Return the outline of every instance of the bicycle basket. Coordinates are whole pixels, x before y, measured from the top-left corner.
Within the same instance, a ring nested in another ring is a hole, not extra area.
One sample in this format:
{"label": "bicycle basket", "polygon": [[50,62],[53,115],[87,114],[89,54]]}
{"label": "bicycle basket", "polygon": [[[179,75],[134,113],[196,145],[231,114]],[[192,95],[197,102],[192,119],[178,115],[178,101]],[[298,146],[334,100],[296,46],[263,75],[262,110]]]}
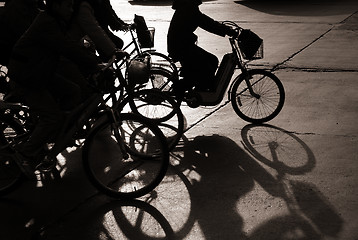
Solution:
{"label": "bicycle basket", "polygon": [[131,61],[127,69],[127,74],[128,84],[132,86],[136,85],[137,84],[144,84],[148,82],[149,81],[150,73],[150,65],[151,67],[150,60],[150,56],[146,56],[142,57],[136,58],[132,60]]}
{"label": "bicycle basket", "polygon": [[154,47],[154,38],[155,28],[148,28],[146,24],[145,20],[143,16],[135,15],[134,20],[135,25],[136,23],[136,31],[139,43],[142,48],[150,48]]}
{"label": "bicycle basket", "polygon": [[237,39],[237,42],[240,49],[242,53],[244,59],[248,60],[252,60],[259,59],[263,58],[263,40],[257,35],[255,33],[248,29],[242,29]]}

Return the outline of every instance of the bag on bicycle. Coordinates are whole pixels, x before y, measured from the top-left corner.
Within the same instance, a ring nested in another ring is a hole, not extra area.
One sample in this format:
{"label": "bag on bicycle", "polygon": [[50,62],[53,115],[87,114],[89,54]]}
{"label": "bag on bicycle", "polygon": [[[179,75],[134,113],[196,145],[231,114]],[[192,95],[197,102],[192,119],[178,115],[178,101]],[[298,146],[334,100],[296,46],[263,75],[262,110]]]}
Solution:
{"label": "bag on bicycle", "polygon": [[138,39],[139,42],[142,48],[150,48],[154,46],[153,38],[152,37],[151,33],[148,28],[146,24],[145,20],[143,16],[135,15],[134,20],[135,25],[136,23],[136,31]]}
{"label": "bag on bicycle", "polygon": [[150,77],[150,65],[151,67],[150,60],[150,56],[143,56],[145,57],[141,57],[133,59],[130,63],[127,70],[128,84],[132,86],[134,86],[137,84],[144,84],[148,82]]}
{"label": "bag on bicycle", "polygon": [[239,47],[243,54],[244,58],[249,60],[253,59],[256,53],[262,44],[263,40],[257,35],[255,33],[248,29],[242,29],[237,39]]}

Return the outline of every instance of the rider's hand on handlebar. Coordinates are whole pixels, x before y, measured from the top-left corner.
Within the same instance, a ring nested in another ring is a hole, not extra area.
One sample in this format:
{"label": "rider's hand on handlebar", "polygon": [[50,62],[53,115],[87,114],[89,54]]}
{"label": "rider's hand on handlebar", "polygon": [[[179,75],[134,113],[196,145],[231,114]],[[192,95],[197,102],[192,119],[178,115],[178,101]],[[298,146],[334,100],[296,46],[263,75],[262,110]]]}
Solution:
{"label": "rider's hand on handlebar", "polygon": [[123,22],[119,29],[119,30],[124,31],[125,31],[125,32],[129,30],[130,26],[131,25]]}
{"label": "rider's hand on handlebar", "polygon": [[113,31],[128,31],[128,30],[130,26],[130,24],[128,24],[121,20],[117,20],[115,23],[110,25],[110,26]]}
{"label": "rider's hand on handlebar", "polygon": [[240,32],[236,31],[238,30],[230,27],[227,27],[226,34],[227,35],[233,37],[237,37],[239,33]]}

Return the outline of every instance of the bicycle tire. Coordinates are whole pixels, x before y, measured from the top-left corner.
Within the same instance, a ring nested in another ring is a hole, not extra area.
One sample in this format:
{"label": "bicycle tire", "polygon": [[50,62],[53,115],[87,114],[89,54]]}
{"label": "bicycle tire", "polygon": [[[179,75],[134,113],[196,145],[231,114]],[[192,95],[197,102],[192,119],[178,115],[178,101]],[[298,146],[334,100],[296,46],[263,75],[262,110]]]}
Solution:
{"label": "bicycle tire", "polygon": [[231,88],[230,98],[233,108],[238,116],[244,120],[256,124],[266,122],[271,120],[279,114],[283,107],[285,99],[285,93],[284,88],[279,78],[272,73],[262,69],[253,69],[248,71],[249,80],[255,93],[260,95],[259,99],[250,94],[243,74],[239,75],[235,80]]}
{"label": "bicycle tire", "polygon": [[19,186],[23,182],[24,177],[21,171],[11,155],[12,153],[10,148],[6,146],[13,140],[11,139],[16,137],[20,132],[21,135],[24,131],[20,124],[10,117],[5,116],[1,116],[0,121],[1,132],[0,135],[0,153],[2,153],[0,159],[0,196],[7,194],[11,192]]}
{"label": "bicycle tire", "polygon": [[184,132],[184,117],[180,108],[180,107],[174,99],[168,95],[156,89],[145,89],[134,92],[129,102],[132,111],[155,123],[160,129],[166,137],[168,145],[170,152],[177,145]]}
{"label": "bicycle tire", "polygon": [[[150,192],[159,184],[166,174],[169,162],[169,152],[165,137],[158,127],[142,117],[129,113],[121,113],[118,118],[118,122],[117,126],[129,156],[128,160],[123,158],[123,153],[118,143],[119,139],[113,135],[113,122],[110,120],[104,121],[95,128],[85,142],[83,150],[83,162],[85,171],[91,182],[99,191],[113,198],[126,199],[133,199],[144,195]],[[102,154],[99,157],[95,154]]]}
{"label": "bicycle tire", "polygon": [[168,70],[171,74],[177,74],[178,72],[177,66],[175,64],[172,59],[168,56],[162,53],[155,51],[151,50],[147,50],[142,52],[144,53],[142,54],[146,54],[150,55],[151,59],[151,68],[160,68]]}

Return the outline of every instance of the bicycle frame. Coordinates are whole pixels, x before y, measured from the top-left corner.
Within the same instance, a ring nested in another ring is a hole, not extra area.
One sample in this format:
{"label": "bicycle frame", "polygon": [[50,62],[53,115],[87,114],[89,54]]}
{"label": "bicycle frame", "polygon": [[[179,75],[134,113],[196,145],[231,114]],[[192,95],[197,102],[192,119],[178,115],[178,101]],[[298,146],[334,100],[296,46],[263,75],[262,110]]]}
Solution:
{"label": "bicycle frame", "polygon": [[128,50],[130,46],[134,45],[134,49],[129,52],[129,54],[132,56],[135,52],[137,55],[141,55],[143,52],[140,46],[137,38],[134,34],[134,30],[131,28],[130,27],[129,31],[131,35],[132,39],[132,41],[126,45],[123,49],[125,51],[127,51]]}
{"label": "bicycle frame", "polygon": [[[234,37],[230,37],[229,40],[232,49],[232,53],[224,55],[223,61],[221,62],[217,72],[216,71],[217,86],[214,92],[208,92],[200,91],[194,93],[198,95],[199,105],[206,106],[214,106],[219,104],[223,100],[225,92],[228,88],[228,100],[230,101],[231,90],[233,85],[240,78],[235,78],[232,82],[231,80],[236,68],[237,69],[240,69],[241,73],[240,75],[244,76],[245,81],[249,90],[250,94],[256,98],[260,98],[260,96],[255,93],[250,82],[248,71],[240,49],[238,46]],[[224,62],[226,55],[231,55],[229,60],[226,62]]]}
{"label": "bicycle frame", "polygon": [[[223,99],[226,91],[231,81],[233,75],[236,69],[240,69],[243,75],[247,73],[247,69],[242,60],[241,54],[239,49],[235,43],[235,39],[232,37],[228,38],[232,48],[232,53],[225,54],[223,59],[220,64],[215,77],[217,80],[217,86],[214,92],[196,92],[199,96],[199,104],[205,106],[214,106],[219,104]],[[230,86],[229,89],[231,89],[235,81],[233,81]],[[230,93],[230,90],[228,92]]]}

